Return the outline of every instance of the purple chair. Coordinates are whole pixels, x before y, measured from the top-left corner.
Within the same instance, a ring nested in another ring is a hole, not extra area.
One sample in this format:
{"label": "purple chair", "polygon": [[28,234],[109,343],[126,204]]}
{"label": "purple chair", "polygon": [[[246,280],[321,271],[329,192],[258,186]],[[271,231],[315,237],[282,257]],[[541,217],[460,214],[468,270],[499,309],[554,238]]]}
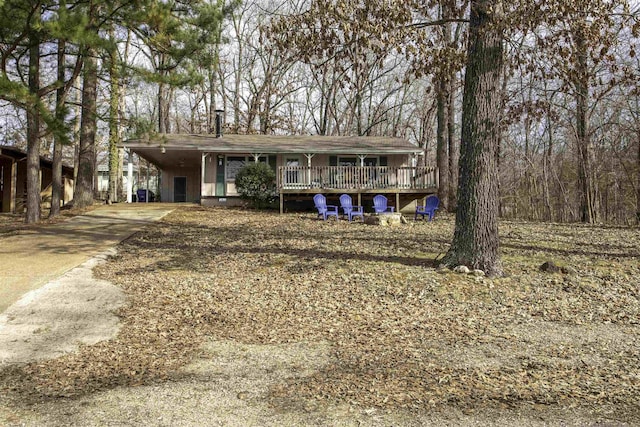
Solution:
{"label": "purple chair", "polygon": [[[155,198],[155,197],[154,193],[150,190],[142,189],[138,189],[136,192],[137,202],[145,202],[149,201],[150,202],[154,202]],[[147,201],[147,193],[149,197]]]}
{"label": "purple chair", "polygon": [[374,211],[376,214],[388,212],[394,213],[394,207],[389,207],[387,206],[388,202],[387,198],[385,196],[381,195],[377,195],[373,197],[374,207]]}
{"label": "purple chair", "polygon": [[327,220],[329,216],[335,216],[336,220],[338,220],[338,206],[334,205],[327,205],[325,196],[321,194],[316,194],[313,199],[314,199],[315,206],[318,211],[318,216],[322,216],[325,221]]}
{"label": "purple chair", "polygon": [[355,217],[361,217],[364,222],[364,217],[363,206],[354,206],[352,203],[352,198],[346,194],[342,194],[340,197],[340,203],[343,210],[344,215],[347,216],[350,222]]}
{"label": "purple chair", "polygon": [[422,215],[422,219],[426,214],[429,218],[429,222],[432,220],[439,205],[439,199],[436,195],[431,195],[426,198],[424,206],[417,206],[415,212],[414,221],[417,220],[418,215]]}

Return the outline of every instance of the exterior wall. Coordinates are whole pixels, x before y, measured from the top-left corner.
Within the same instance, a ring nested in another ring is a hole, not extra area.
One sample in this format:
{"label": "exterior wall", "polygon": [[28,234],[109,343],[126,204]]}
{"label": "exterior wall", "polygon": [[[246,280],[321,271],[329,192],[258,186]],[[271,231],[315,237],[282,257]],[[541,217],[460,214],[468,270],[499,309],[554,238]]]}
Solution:
{"label": "exterior wall", "polygon": [[201,205],[207,207],[247,207],[247,202],[243,200],[238,197],[230,196],[232,197],[206,197],[201,200]]}
{"label": "exterior wall", "polygon": [[[41,168],[41,192],[42,208],[51,208],[52,190],[52,170],[48,168]],[[73,186],[74,182],[73,179],[63,176],[62,179],[62,183],[61,206],[63,206],[67,203],[72,200],[73,194]]]}
{"label": "exterior wall", "polygon": [[[391,155],[377,156],[367,156],[365,159],[365,163],[369,160],[374,160],[379,167],[381,160],[382,157],[386,158],[387,162],[386,166],[395,167],[407,166],[412,166],[410,158],[408,155],[404,155],[390,154]],[[311,166],[330,166],[330,158],[335,156],[339,160],[345,159],[347,158],[356,160],[356,166],[360,166],[360,160],[357,155],[349,154],[344,155],[340,154],[317,154],[312,157]],[[300,162],[299,166],[306,166],[308,165],[306,156],[302,154],[293,154],[289,155],[285,154],[280,154],[276,157],[278,158],[277,167],[286,166],[286,159],[291,158],[299,158]]]}
{"label": "exterior wall", "polygon": [[198,202],[201,198],[201,182],[200,165],[195,166],[191,165],[183,167],[179,167],[171,169],[166,169],[162,171],[161,182],[161,200],[165,202],[174,202],[174,177],[186,177],[187,190],[186,195],[186,202]]}
{"label": "exterior wall", "polygon": [[[229,176],[229,157],[244,157],[246,162],[253,161],[253,156],[249,153],[236,153],[230,154],[206,153],[204,163],[204,183],[200,171],[202,165],[191,165],[181,168],[164,169],[162,173],[161,186],[161,201],[174,202],[174,176],[187,176],[187,202],[201,200],[202,205],[215,206],[222,205],[226,206],[237,205],[235,199],[238,195],[233,181]],[[279,167],[287,165],[287,161],[297,159],[299,166],[307,166],[308,162],[307,157],[303,154],[265,154],[273,165],[271,158],[275,158],[275,166]],[[365,161],[373,158],[378,166],[381,162],[381,157],[386,157],[386,166],[411,166],[411,161],[408,155],[388,155],[384,156],[368,156]],[[339,159],[344,158],[356,158],[359,166],[359,158],[354,155],[343,155],[315,154],[311,161],[311,166],[330,166],[330,157],[335,156]],[[225,172],[225,178],[223,184],[224,194],[216,193],[218,170],[221,161]]]}
{"label": "exterior wall", "polygon": [[14,194],[15,190],[14,185],[14,174],[16,173],[17,163],[9,158],[0,158],[0,168],[2,175],[2,187],[0,190],[1,194],[0,199],[0,212],[14,212]]}
{"label": "exterior wall", "polygon": [[47,168],[41,168],[40,174],[41,178],[41,207],[47,209],[51,207],[52,189],[52,170]]}
{"label": "exterior wall", "polygon": [[[0,160],[0,169],[2,169],[2,188],[0,212],[4,212],[23,213],[26,207],[27,177],[26,160],[13,161],[7,157]],[[49,208],[52,194],[52,171],[50,167],[42,166],[40,171],[41,181],[41,199],[43,208]],[[73,194],[73,179],[63,176],[63,191],[61,203],[64,204],[72,200]]]}
{"label": "exterior wall", "polygon": [[[202,196],[205,197],[215,196],[216,186],[216,177],[218,162],[219,161],[218,157],[215,153],[211,153],[206,156],[204,162],[205,169],[204,180],[202,190]],[[219,159],[223,161],[225,159]]]}
{"label": "exterior wall", "polygon": [[23,213],[26,209],[27,187],[27,174],[26,159],[23,161],[18,161],[16,164],[17,168],[15,196],[16,200],[15,205],[15,213]]}
{"label": "exterior wall", "polygon": [[63,201],[62,199],[63,204],[70,202],[73,198],[74,184],[74,180],[70,178],[64,178],[63,176],[63,189],[64,187],[63,196]]}

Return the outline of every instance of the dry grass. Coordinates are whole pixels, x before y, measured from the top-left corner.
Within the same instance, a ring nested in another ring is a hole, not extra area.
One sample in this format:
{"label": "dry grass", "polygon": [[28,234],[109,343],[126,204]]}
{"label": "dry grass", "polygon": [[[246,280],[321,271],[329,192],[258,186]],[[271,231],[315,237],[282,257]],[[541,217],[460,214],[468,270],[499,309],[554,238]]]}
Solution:
{"label": "dry grass", "polygon": [[[120,246],[118,255],[99,268],[98,275],[123,287],[130,303],[119,313],[124,324],[118,337],[55,360],[7,370],[0,375],[0,390],[18,400],[36,401],[81,396],[122,385],[150,384],[167,380],[196,357],[207,340],[224,340],[247,344],[277,345],[300,342],[328,342],[331,346],[330,362],[319,370],[286,378],[272,386],[266,399],[274,407],[289,409],[343,404],[383,410],[438,411],[453,407],[466,411],[525,409],[561,411],[575,407],[594,416],[640,424],[640,231],[629,228],[503,222],[500,227],[505,277],[493,279],[436,270],[435,259],[445,253],[453,231],[453,218],[440,216],[434,223],[417,222],[390,229],[357,223],[316,221],[311,214],[276,214],[216,209],[194,208],[178,210],[156,226],[133,236]],[[573,274],[546,274],[537,268],[548,259],[575,269]]]}

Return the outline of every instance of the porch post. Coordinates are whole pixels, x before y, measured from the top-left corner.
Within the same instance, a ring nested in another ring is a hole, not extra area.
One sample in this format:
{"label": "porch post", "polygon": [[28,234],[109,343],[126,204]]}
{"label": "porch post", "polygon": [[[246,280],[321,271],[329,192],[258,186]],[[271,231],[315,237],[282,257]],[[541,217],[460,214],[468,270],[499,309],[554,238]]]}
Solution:
{"label": "porch post", "polygon": [[12,159],[11,165],[11,169],[10,174],[11,172],[10,196],[10,202],[9,211],[14,214],[16,213],[17,197],[17,173],[18,165],[16,160]]}
{"label": "porch post", "polygon": [[414,179],[414,184],[412,185],[415,185],[415,178],[417,174],[416,172],[417,164],[417,156],[414,152],[411,157],[412,171],[412,176]]}
{"label": "porch post", "polygon": [[311,161],[315,154],[311,153],[306,153],[305,156],[307,159],[307,183],[309,186],[310,189],[311,187]]}
{"label": "porch post", "polygon": [[359,154],[357,155],[360,160],[360,167],[364,167],[364,161],[367,156],[365,153],[365,155]]}
{"label": "porch post", "polygon": [[200,204],[202,204],[202,198],[204,197],[205,191],[205,177],[206,157],[210,154],[206,153],[202,153],[201,158],[201,185]]}
{"label": "porch post", "polygon": [[258,163],[259,161],[259,159],[262,155],[262,153],[252,153],[252,155],[254,159],[254,163]]}
{"label": "porch post", "polygon": [[131,149],[127,149],[128,162],[127,191],[127,203],[132,203],[133,180],[133,169],[132,154]]}
{"label": "porch post", "polygon": [[145,194],[145,203],[148,203],[149,201],[149,193],[150,173],[149,171],[150,167],[150,163],[147,159],[146,177]]}

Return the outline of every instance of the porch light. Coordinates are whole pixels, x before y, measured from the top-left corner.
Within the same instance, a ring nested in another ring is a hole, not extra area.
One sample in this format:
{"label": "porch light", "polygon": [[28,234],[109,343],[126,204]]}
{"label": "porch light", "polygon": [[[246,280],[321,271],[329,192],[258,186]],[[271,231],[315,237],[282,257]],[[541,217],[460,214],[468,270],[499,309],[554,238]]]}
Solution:
{"label": "porch light", "polygon": [[166,150],[164,146],[162,146],[161,149],[161,153],[164,154],[166,153]]}

